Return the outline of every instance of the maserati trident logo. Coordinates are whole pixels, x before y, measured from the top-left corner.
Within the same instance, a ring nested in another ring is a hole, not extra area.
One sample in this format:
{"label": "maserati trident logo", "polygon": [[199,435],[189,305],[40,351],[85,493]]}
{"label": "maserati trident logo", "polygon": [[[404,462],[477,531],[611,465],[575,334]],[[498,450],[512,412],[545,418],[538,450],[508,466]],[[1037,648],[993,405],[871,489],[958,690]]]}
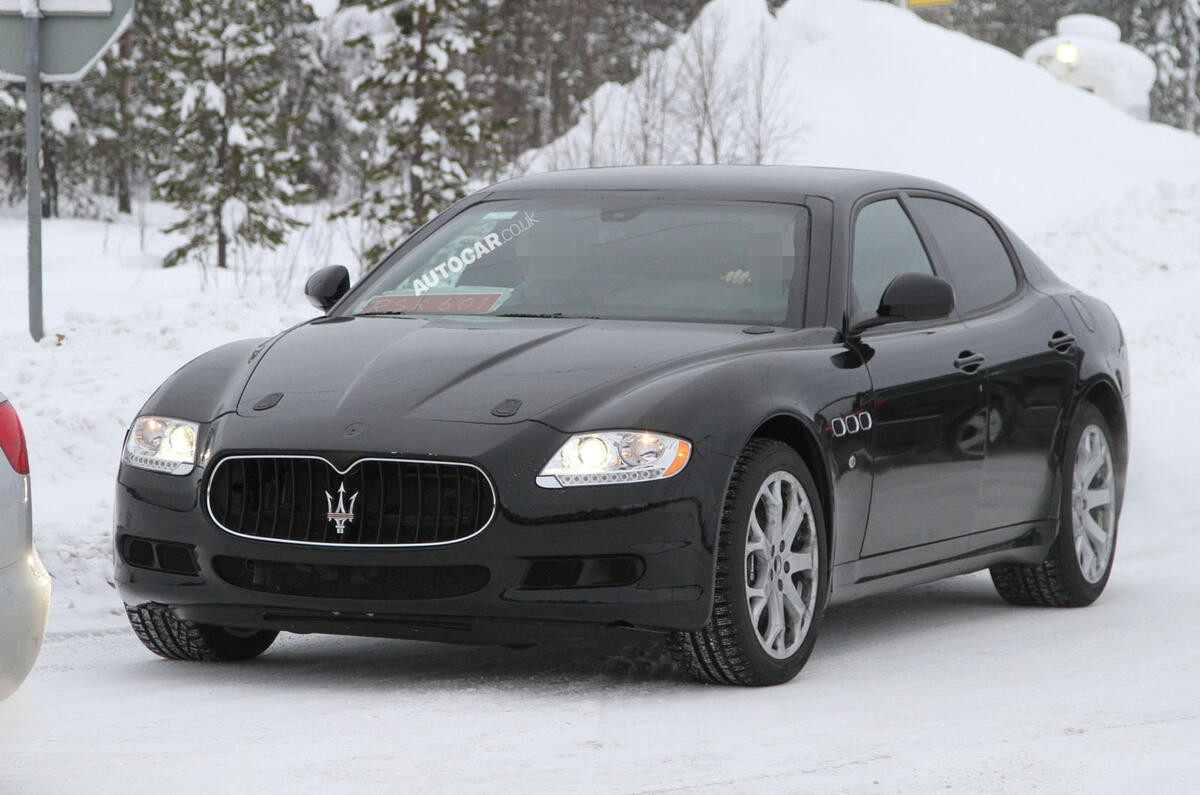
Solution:
{"label": "maserati trident logo", "polygon": [[339,484],[337,506],[333,505],[333,496],[327,491],[325,492],[328,508],[327,519],[335,523],[336,532],[340,535],[344,534],[346,523],[354,521],[354,505],[358,495],[357,492],[350,496],[350,503],[348,509],[345,504],[345,488],[344,483]]}

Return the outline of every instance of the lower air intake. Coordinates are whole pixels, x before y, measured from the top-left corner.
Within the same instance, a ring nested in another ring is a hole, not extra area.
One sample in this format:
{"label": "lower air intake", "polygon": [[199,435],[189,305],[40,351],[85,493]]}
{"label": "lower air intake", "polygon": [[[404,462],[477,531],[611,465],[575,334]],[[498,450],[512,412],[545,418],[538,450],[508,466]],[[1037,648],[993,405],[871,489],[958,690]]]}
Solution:
{"label": "lower air intake", "polygon": [[488,568],[473,565],[437,566],[361,566],[306,564],[257,560],[218,555],[214,560],[214,568],[221,578],[232,585],[249,590],[296,596],[332,599],[400,600],[449,598],[471,594],[483,588],[490,580]]}

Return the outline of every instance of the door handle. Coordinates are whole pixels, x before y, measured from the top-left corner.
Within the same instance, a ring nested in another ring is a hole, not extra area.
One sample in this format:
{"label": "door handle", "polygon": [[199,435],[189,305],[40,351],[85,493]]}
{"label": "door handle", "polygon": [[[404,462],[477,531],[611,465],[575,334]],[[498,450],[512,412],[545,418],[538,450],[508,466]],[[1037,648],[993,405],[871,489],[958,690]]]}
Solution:
{"label": "door handle", "polygon": [[985,356],[969,351],[962,351],[954,361],[954,367],[968,374],[973,374],[979,370],[985,360]]}
{"label": "door handle", "polygon": [[1067,354],[1075,347],[1076,339],[1074,335],[1060,330],[1055,332],[1050,339],[1047,346],[1060,353]]}

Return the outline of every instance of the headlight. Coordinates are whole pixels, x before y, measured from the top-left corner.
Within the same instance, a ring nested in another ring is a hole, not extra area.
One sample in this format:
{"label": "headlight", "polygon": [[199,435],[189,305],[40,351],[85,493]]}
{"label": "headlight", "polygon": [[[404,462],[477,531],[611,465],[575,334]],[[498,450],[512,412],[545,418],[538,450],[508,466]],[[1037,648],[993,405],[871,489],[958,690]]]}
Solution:
{"label": "headlight", "polygon": [[547,464],[536,479],[538,485],[547,488],[638,482],[669,478],[682,470],[689,460],[691,449],[690,442],[675,437],[643,431],[606,431],[578,434],[570,438]]}
{"label": "headlight", "polygon": [[129,432],[123,455],[123,462],[134,467],[177,475],[187,475],[193,470],[196,456],[196,443],[199,427],[197,423],[164,417],[145,416],[137,418]]}

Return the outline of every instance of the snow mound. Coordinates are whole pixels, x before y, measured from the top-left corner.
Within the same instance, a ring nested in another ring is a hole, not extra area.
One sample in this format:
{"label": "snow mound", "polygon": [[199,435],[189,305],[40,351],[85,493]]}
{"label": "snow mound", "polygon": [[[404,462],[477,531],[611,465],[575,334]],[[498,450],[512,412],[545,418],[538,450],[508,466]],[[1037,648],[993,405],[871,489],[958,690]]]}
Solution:
{"label": "snow mound", "polygon": [[1121,41],[1121,29],[1119,25],[1111,20],[1091,14],[1072,14],[1058,19],[1055,28],[1057,34],[1063,36],[1075,36],[1117,42]]}
{"label": "snow mound", "polygon": [[1022,233],[1033,234],[1127,199],[1129,190],[1200,184],[1200,138],[1168,127],[1133,120],[1096,97],[1061,83],[1041,69],[995,47],[922,21],[916,15],[885,3],[862,0],[791,0],[772,18],[761,0],[714,0],[666,52],[650,57],[643,72],[629,85],[607,84],[585,103],[582,120],[559,140],[528,154],[520,165],[526,171],[636,163],[759,162],[872,168],[910,173],[944,181],[974,196]]}

